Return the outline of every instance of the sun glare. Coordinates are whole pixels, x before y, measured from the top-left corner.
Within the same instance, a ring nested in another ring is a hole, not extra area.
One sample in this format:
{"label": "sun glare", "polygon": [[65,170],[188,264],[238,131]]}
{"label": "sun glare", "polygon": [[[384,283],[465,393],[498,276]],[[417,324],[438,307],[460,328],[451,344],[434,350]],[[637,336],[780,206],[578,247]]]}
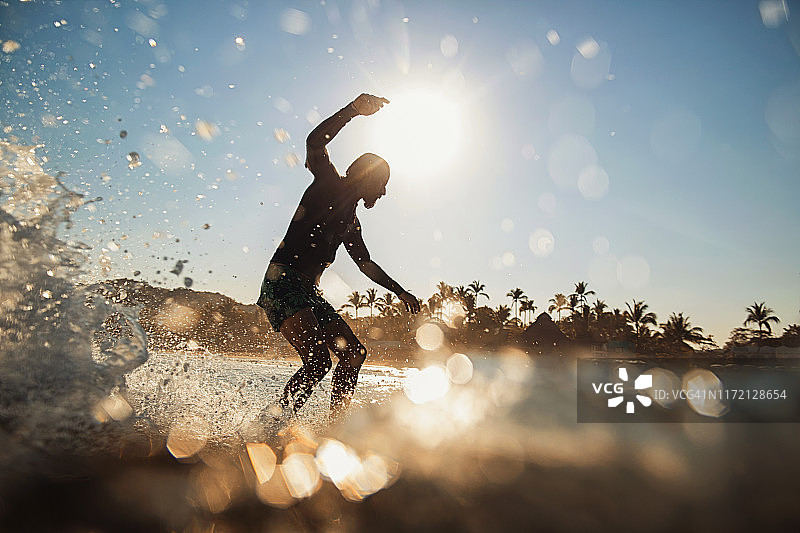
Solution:
{"label": "sun glare", "polygon": [[389,162],[393,176],[402,176],[402,179],[413,179],[419,177],[430,177],[434,174],[441,173],[454,163],[458,155],[462,132],[461,112],[458,105],[443,94],[427,90],[419,90],[397,95],[389,94],[390,104],[384,107],[376,117],[370,143],[376,153],[382,156]]}

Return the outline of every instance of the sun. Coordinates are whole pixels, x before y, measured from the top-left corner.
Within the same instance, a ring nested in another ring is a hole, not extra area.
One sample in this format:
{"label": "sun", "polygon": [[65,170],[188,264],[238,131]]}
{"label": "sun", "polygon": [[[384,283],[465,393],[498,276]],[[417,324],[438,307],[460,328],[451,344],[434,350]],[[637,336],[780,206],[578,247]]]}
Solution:
{"label": "sun", "polygon": [[453,165],[458,155],[463,133],[462,113],[457,103],[440,92],[424,89],[420,89],[395,95],[387,95],[390,101],[375,117],[373,129],[370,133],[370,146],[374,147],[374,151],[388,161],[393,175],[409,179],[428,177],[445,172],[449,166]]}

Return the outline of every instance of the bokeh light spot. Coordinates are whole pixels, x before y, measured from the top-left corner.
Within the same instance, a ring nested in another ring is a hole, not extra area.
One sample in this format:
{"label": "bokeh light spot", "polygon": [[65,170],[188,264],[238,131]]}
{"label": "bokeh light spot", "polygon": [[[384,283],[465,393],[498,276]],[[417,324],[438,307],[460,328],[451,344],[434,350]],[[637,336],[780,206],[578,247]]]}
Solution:
{"label": "bokeh light spot", "polygon": [[603,255],[609,252],[610,248],[610,243],[607,237],[602,236],[598,236],[593,240],[592,244],[592,248],[595,254],[599,255]]}
{"label": "bokeh light spot", "polygon": [[458,41],[455,36],[451,35],[447,35],[441,39],[440,44],[440,48],[441,52],[444,57],[449,58],[454,57],[458,52],[459,45]]}
{"label": "bokeh light spot", "polygon": [[521,41],[507,50],[506,55],[507,60],[515,74],[520,77],[526,77],[533,76],[539,73],[544,63],[543,57],[539,49],[534,43],[527,41]]}
{"label": "bokeh light spot", "polygon": [[431,323],[427,323],[422,325],[417,329],[415,337],[417,342],[420,347],[426,350],[431,351],[439,349],[444,344],[444,334],[440,328],[435,324]]}
{"label": "bokeh light spot", "polygon": [[574,135],[566,135],[558,139],[551,148],[548,157],[548,172],[552,180],[561,188],[567,190],[574,190],[577,186],[581,171],[585,168],[596,164],[598,160],[596,152],[593,146],[585,137]]}
{"label": "bokeh light spot", "polygon": [[553,234],[548,230],[542,228],[538,228],[529,236],[529,247],[534,254],[541,257],[549,256],[554,251],[555,241]]}
{"label": "bokeh light spot", "polygon": [[421,370],[411,368],[404,383],[404,390],[406,395],[413,403],[418,404],[427,403],[444,397],[447,393],[450,387],[450,382],[448,378],[446,369],[440,366],[433,365]]}
{"label": "bokeh light spot", "polygon": [[607,194],[609,187],[609,177],[605,170],[598,165],[590,165],[581,170],[578,180],[578,189],[583,196],[588,199],[599,199],[603,197]]}
{"label": "bokeh light spot", "polygon": [[688,372],[683,378],[682,390],[686,391],[686,399],[689,406],[696,412],[701,415],[714,418],[718,418],[727,412],[728,407],[722,399],[722,391],[723,387],[722,383],[719,379],[713,372],[702,369],[695,369]]}
{"label": "bokeh light spot", "polygon": [[786,0],[762,0],[758,5],[760,16],[765,27],[770,28],[777,28],[789,20],[789,9]]}
{"label": "bokeh light spot", "polygon": [[270,480],[275,470],[277,462],[276,456],[272,449],[267,444],[259,443],[247,443],[246,448],[248,456],[259,483],[262,484]]}
{"label": "bokeh light spot", "polygon": [[296,35],[304,35],[311,29],[311,17],[305,12],[295,9],[290,8],[282,11],[280,18],[280,27],[284,32]]}
{"label": "bokeh light spot", "polygon": [[578,49],[573,56],[570,72],[573,82],[579,87],[586,89],[592,89],[597,87],[610,78],[611,56],[610,51],[605,43],[597,43],[593,38],[587,38],[578,45]]}
{"label": "bokeh light spot", "polygon": [[546,214],[550,216],[554,216],[557,208],[557,200],[554,194],[549,192],[546,192],[539,195],[537,202],[538,207]]}
{"label": "bokeh light spot", "polygon": [[460,353],[456,353],[449,357],[446,363],[447,375],[452,383],[462,385],[467,383],[473,378],[473,364],[471,360],[467,355]]}
{"label": "bokeh light spot", "polygon": [[319,488],[321,483],[319,471],[314,456],[306,453],[293,453],[286,458],[282,465],[282,472],[285,478],[287,487],[290,493],[293,497],[298,499],[307,498],[313,495]]}

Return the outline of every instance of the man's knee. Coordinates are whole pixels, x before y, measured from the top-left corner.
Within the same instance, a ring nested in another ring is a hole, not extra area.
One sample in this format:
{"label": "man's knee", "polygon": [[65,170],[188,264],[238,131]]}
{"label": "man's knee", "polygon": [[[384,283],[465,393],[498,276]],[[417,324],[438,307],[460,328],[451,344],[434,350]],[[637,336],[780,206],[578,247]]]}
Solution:
{"label": "man's knee", "polygon": [[332,366],[331,357],[326,355],[325,357],[319,357],[315,358],[306,365],[308,376],[316,382],[321,381],[330,370]]}
{"label": "man's knee", "polygon": [[344,364],[353,368],[360,368],[366,360],[367,350],[360,342],[355,342],[349,344],[345,353],[340,355],[340,363]]}

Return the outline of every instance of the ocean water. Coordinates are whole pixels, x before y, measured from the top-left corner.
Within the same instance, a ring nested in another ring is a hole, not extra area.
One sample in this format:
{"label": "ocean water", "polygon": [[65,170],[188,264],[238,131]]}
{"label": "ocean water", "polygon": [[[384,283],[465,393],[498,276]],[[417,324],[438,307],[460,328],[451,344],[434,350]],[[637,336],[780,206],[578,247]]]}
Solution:
{"label": "ocean water", "polygon": [[[166,432],[172,427],[190,424],[197,425],[197,433],[212,441],[231,442],[240,438],[240,431],[250,423],[256,422],[261,412],[278,399],[287,381],[300,368],[300,363],[292,361],[229,357],[217,354],[177,354],[151,353],[147,361],[126,376],[126,399],[135,413]],[[402,391],[403,378],[409,370],[383,366],[364,365],[359,377],[359,384],[351,406],[355,409],[388,402],[392,395]],[[308,428],[323,430],[328,424],[332,371],[317,387],[307,403],[298,414],[296,422]]]}
{"label": "ocean water", "polygon": [[[670,423],[666,424],[577,424],[575,359],[532,357],[517,350],[457,354],[443,345],[420,351],[418,368],[365,367],[348,417],[339,424],[328,424],[329,377],[324,380],[296,421],[261,440],[250,440],[241,433],[277,395],[298,364],[286,361],[242,359],[207,353],[150,353],[135,310],[102,298],[91,284],[80,282],[86,250],[78,243],[60,240],[59,229],[70,223],[70,213],[89,200],[69,190],[42,169],[34,147],[0,142],[0,529],[12,531],[221,531],[403,531],[563,529],[598,529],[704,530],[797,527],[800,517],[795,510],[800,463],[796,453],[797,424]],[[44,501],[51,512],[39,512]]]}

